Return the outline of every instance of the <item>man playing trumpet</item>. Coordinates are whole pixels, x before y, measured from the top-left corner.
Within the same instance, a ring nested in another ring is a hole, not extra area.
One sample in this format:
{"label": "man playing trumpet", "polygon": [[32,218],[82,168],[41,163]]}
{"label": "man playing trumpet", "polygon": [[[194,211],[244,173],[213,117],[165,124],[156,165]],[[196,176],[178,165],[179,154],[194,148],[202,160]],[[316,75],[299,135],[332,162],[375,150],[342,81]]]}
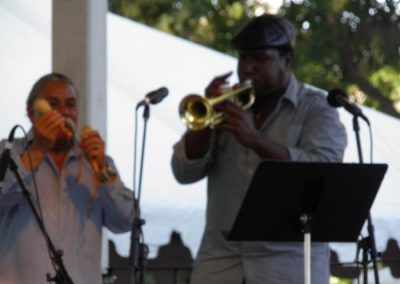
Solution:
{"label": "man playing trumpet", "polygon": [[[252,82],[256,100],[250,109],[245,110],[227,101],[218,106],[218,110],[227,115],[226,119],[214,129],[208,128],[196,131],[188,130],[174,147],[174,153],[172,159],[172,168],[177,181],[186,184],[208,177],[206,226],[194,266],[191,284],[260,284],[303,283],[303,243],[267,242],[228,242],[222,233],[230,230],[257,166],[261,160],[276,160],[318,162],[338,162],[342,160],[347,141],[344,126],[340,123],[337,111],[329,106],[323,93],[310,88],[296,79],[291,70],[295,47],[296,31],[290,22],[283,18],[273,15],[263,15],[253,19],[234,36],[232,44],[238,52],[238,75],[241,83],[247,80]],[[329,249],[326,243],[313,243],[312,248],[312,283],[328,283],[329,273]],[[221,88],[227,81],[230,73],[214,78],[206,89],[206,96],[213,97],[221,93]]]}
{"label": "man playing trumpet", "polygon": [[[104,142],[97,131],[86,128],[79,142],[75,136],[74,129],[77,122],[77,91],[71,80],[61,74],[52,73],[44,76],[37,81],[30,92],[27,102],[27,112],[33,126],[26,139],[14,139],[11,155],[17,166],[24,183],[56,249],[63,251],[63,263],[73,283],[101,283],[101,268],[100,264],[102,228],[104,226],[116,233],[125,232],[131,228],[133,209],[132,195],[119,178],[111,158],[106,156]],[[0,195],[0,283],[46,283],[46,274],[56,276],[45,241],[27,201],[22,195],[20,185],[9,170],[5,177],[4,186]],[[2,153],[6,142],[2,141],[0,148]]]}

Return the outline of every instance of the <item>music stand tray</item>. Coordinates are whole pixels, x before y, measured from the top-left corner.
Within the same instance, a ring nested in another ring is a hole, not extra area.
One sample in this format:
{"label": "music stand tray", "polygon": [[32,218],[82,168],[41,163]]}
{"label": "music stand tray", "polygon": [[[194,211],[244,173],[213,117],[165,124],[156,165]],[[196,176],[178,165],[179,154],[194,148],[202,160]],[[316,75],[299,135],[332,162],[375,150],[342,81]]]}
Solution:
{"label": "music stand tray", "polygon": [[304,272],[306,284],[311,283],[311,241],[318,242],[356,242],[360,232],[375,198],[388,166],[384,164],[358,164],[264,161],[258,166],[227,240],[240,241],[304,241]]}
{"label": "music stand tray", "polygon": [[287,162],[265,161],[258,166],[227,240],[266,241],[303,241],[303,228],[299,219],[303,213],[312,217],[311,227],[312,241],[321,242],[356,242],[360,232],[375,198],[388,166],[384,164],[319,163],[307,162]]}

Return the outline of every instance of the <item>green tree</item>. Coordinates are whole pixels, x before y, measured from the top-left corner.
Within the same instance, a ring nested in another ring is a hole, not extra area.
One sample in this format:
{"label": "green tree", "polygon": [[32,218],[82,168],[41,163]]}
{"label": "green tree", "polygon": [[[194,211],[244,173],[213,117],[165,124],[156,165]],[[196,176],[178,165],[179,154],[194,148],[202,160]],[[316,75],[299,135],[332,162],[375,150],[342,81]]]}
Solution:
{"label": "green tree", "polygon": [[280,12],[291,20],[299,29],[299,38],[296,53],[296,71],[299,77],[308,82],[327,89],[336,86],[345,88],[356,97],[360,90],[367,96],[366,104],[377,108],[389,114],[399,117],[399,113],[394,109],[393,102],[400,100],[400,5],[400,1],[390,0],[386,1],[366,0],[341,0],[329,1],[305,0],[300,5],[287,0]]}
{"label": "green tree", "polygon": [[[312,0],[287,0],[279,12],[293,22],[299,30],[299,37],[296,52],[296,62],[294,69],[299,79],[322,88],[342,87],[357,98],[362,94],[366,95],[365,104],[379,109],[391,115],[400,117],[399,113],[393,108],[393,101],[400,101],[400,0],[328,0],[324,1]],[[117,13],[161,30],[229,54],[236,55],[230,46],[230,40],[235,32],[251,17],[262,11],[269,11],[268,4],[261,4],[256,0],[109,0],[110,10]]]}
{"label": "green tree", "polygon": [[233,54],[233,50],[230,48],[229,43],[234,31],[236,31],[249,17],[253,16],[256,8],[262,6],[255,1],[215,0],[146,0],[109,0],[109,6],[111,11],[124,16],[161,30],[226,53]]}

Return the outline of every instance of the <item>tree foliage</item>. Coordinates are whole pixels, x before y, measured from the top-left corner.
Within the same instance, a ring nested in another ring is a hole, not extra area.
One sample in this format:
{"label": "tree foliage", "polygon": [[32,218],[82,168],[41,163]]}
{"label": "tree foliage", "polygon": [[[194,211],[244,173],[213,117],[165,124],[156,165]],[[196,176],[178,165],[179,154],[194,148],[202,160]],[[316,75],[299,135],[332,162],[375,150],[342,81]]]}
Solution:
{"label": "tree foliage", "polygon": [[251,17],[257,7],[262,6],[256,2],[252,3],[243,3],[247,1],[223,0],[149,0],[109,0],[109,6],[111,11],[172,34],[212,48],[226,53],[233,54],[233,50],[230,48],[229,43],[233,33]]}
{"label": "tree foliage", "polygon": [[400,5],[400,1],[389,0],[385,1],[368,0],[345,0],[325,1],[307,0],[299,4],[288,1],[280,11],[299,28],[299,38],[296,53],[296,70],[299,77],[306,81],[328,89],[334,86],[339,86],[345,88],[357,98],[361,92],[367,96],[366,104],[376,107],[389,114],[400,117],[393,107],[393,102],[400,100]]}
{"label": "tree foliage", "polygon": [[[293,1],[286,0],[279,12],[293,22],[298,29],[299,33],[294,70],[298,78],[308,83],[327,89],[334,87],[342,87],[357,98],[366,96],[365,103],[392,115],[399,117],[393,106],[393,102],[400,99],[400,0],[329,0],[323,1],[313,0]],[[235,32],[250,18],[262,11],[268,11],[270,7],[255,0],[108,0],[111,11],[164,31],[229,54],[236,55],[230,44],[230,40]]]}

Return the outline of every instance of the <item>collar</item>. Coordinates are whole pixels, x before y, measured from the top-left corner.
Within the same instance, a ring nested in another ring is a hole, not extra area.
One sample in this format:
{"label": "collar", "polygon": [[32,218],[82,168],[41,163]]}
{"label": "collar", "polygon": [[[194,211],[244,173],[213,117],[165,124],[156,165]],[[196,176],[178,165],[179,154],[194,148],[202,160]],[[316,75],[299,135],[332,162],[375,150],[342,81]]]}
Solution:
{"label": "collar", "polygon": [[[67,159],[72,157],[77,158],[79,158],[82,154],[82,152],[78,145],[76,137],[73,137],[72,146],[70,150],[68,151],[68,155]],[[28,144],[25,146],[27,147],[32,143],[33,139],[33,129],[31,128],[27,134],[27,138]]]}
{"label": "collar", "polygon": [[300,84],[292,72],[289,79],[289,84],[285,92],[282,97],[282,99],[284,99],[292,103],[294,107],[297,107],[299,103],[299,94],[302,87],[302,84]]}

